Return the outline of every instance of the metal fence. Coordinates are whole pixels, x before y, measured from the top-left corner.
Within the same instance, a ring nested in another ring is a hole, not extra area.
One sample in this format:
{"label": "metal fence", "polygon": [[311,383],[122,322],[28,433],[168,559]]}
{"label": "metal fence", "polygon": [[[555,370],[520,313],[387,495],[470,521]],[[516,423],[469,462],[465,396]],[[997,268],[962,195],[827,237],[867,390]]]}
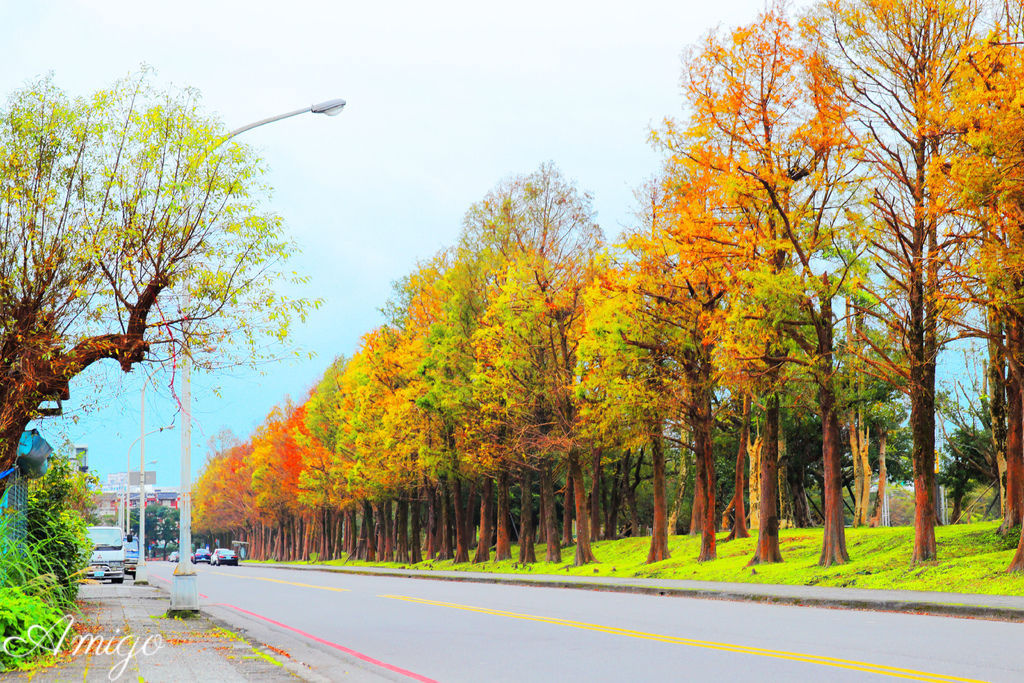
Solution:
{"label": "metal fence", "polygon": [[8,475],[7,487],[0,499],[0,515],[3,519],[0,528],[7,537],[15,541],[23,541],[27,536],[26,523],[27,491],[26,481],[15,471]]}

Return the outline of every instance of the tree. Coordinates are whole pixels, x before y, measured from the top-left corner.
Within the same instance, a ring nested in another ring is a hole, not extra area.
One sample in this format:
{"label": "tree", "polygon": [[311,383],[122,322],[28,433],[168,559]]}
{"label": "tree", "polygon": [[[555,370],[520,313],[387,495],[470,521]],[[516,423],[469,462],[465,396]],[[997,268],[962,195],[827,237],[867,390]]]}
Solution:
{"label": "tree", "polygon": [[640,451],[649,445],[652,458],[653,515],[651,541],[647,563],[659,562],[669,558],[664,441],[666,428],[680,411],[678,394],[681,381],[673,353],[674,326],[663,316],[668,306],[658,307],[646,299],[643,292],[652,290],[648,276],[664,279],[665,271],[654,267],[653,261],[663,253],[651,244],[661,237],[661,186],[651,183],[638,215],[640,225],[624,236],[624,245],[606,255],[607,260],[586,295],[586,333],[581,341],[578,362],[582,399],[580,413],[583,430],[591,441],[623,449]]}
{"label": "tree", "polygon": [[[594,258],[603,236],[594,219],[591,199],[550,164],[543,164],[536,172],[510,179],[491,192],[480,207],[482,239],[505,256],[501,277],[496,279],[474,340],[478,359],[475,379],[484,413],[500,417],[520,465],[526,470],[541,469],[543,487],[551,486],[551,458],[564,457],[573,483],[577,525],[576,565],[592,562],[589,519],[580,458],[584,449],[595,446],[578,439],[579,409],[576,387],[577,350],[584,330],[583,293],[592,276]],[[528,486],[523,486],[524,514],[530,509]],[[558,538],[549,525],[546,535],[550,547]],[[542,492],[543,500],[554,500],[551,490]],[[529,516],[523,521],[527,532],[533,532]],[[553,514],[546,517],[553,524]]]}
{"label": "tree", "polygon": [[[302,316],[311,302],[284,298],[273,289],[281,279],[277,266],[293,248],[282,236],[280,219],[262,209],[267,190],[258,181],[263,166],[249,150],[234,143],[218,147],[224,126],[201,111],[195,90],[155,91],[144,73],[85,99],[72,100],[46,79],[11,94],[0,116],[0,213],[4,238],[0,242],[0,415],[0,470],[14,462],[18,440],[27,422],[40,416],[41,402],[68,397],[68,382],[93,364],[110,358],[126,373],[139,363],[196,351],[201,362],[228,362],[233,347],[252,354],[263,344],[262,337],[283,338],[294,315]],[[199,350],[215,345],[217,350],[204,356]]]}
{"label": "tree", "polygon": [[964,261],[957,272],[958,282],[966,291],[966,298],[985,308],[985,316],[973,316],[957,321],[965,333],[984,338],[988,344],[989,359],[987,373],[991,430],[996,462],[1000,472],[999,488],[1003,514],[1002,534],[1024,522],[1024,385],[1024,309],[1019,298],[1024,282],[1024,234],[1022,230],[1024,179],[1021,169],[1020,127],[1024,121],[1019,106],[1021,78],[1024,74],[1024,9],[1017,2],[1000,5],[990,32],[966,47],[955,72],[952,122],[959,131],[959,146],[945,158],[942,190],[952,197],[952,205],[966,215],[975,226],[969,235],[973,258]]}
{"label": "tree", "polygon": [[[146,505],[146,542],[162,548],[162,558],[166,559],[168,543],[176,543],[179,537],[179,528],[180,510],[169,506],[159,505]],[[196,524],[196,533],[211,536],[222,530],[204,525]],[[139,526],[139,509],[132,509],[130,516],[130,522],[133,533],[137,534]]]}
{"label": "tree", "polygon": [[948,336],[947,328],[959,312],[949,289],[949,272],[963,258],[963,235],[941,192],[934,191],[934,179],[941,160],[957,141],[951,97],[960,52],[973,40],[981,8],[972,0],[909,0],[901,3],[878,0],[829,0],[821,26],[843,78],[839,92],[849,102],[870,180],[872,231],[868,240],[877,276],[863,282],[871,298],[857,309],[888,334],[897,353],[864,337],[878,357],[868,360],[876,373],[905,389],[910,400],[915,492],[915,540],[912,562],[936,560],[935,527],[935,380],[939,353]]}

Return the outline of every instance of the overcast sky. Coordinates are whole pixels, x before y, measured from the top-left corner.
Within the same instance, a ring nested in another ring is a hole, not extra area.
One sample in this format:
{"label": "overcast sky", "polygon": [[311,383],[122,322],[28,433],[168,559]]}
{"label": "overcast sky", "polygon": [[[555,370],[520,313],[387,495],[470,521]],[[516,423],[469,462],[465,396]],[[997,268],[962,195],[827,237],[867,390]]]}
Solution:
{"label": "overcast sky", "polygon": [[[193,400],[193,471],[205,460],[208,439],[225,427],[244,438],[286,394],[300,400],[336,355],[352,353],[361,335],[376,325],[393,281],[456,239],[465,209],[501,179],[551,160],[594,196],[600,224],[613,237],[630,218],[633,188],[658,170],[660,154],[648,144],[649,130],[667,116],[680,115],[680,54],[710,28],[748,22],[764,4],[758,0],[590,2],[329,2],[60,0],[43,2],[0,1],[0,43],[5,46],[0,92],[7,93],[51,71],[58,85],[76,96],[90,93],[148,64],[157,71],[157,83],[196,86],[209,110],[221,116],[228,129],[329,98],[345,97],[349,107],[337,118],[307,115],[251,131],[239,140],[257,147],[271,168],[267,181],[275,188],[273,205],[302,251],[289,265],[311,278],[305,295],[324,298],[324,306],[294,332],[294,343],[317,355],[311,360],[197,378]],[[55,446],[64,439],[90,447],[90,466],[101,475],[125,469],[129,448],[139,435],[141,377],[121,377],[114,366],[74,383],[65,419],[49,419],[37,425]],[[158,485],[178,485],[180,438],[175,430],[147,438],[147,459],[157,458]],[[151,429],[176,419],[167,377],[158,373],[147,399],[147,426]],[[138,469],[138,446],[131,467]]]}

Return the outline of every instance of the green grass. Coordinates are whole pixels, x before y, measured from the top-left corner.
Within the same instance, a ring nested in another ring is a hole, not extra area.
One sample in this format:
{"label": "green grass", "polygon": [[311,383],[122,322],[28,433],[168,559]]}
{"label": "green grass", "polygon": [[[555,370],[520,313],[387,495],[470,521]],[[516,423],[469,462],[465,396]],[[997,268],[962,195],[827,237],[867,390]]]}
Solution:
{"label": "green grass", "polygon": [[[717,540],[718,560],[698,564],[699,537],[673,536],[669,538],[670,559],[654,564],[645,564],[650,538],[629,538],[592,544],[599,564],[572,567],[573,548],[562,549],[563,563],[540,562],[523,567],[512,561],[477,564],[442,561],[407,564],[335,560],[323,564],[355,568],[368,566],[409,569],[589,576],[636,577],[801,585],[918,590],[1024,596],[1024,573],[1006,574],[1020,534],[1017,530],[1004,537],[997,535],[998,522],[937,528],[938,562],[914,565],[910,563],[913,541],[912,527],[846,529],[850,563],[825,569],[818,566],[822,529],[790,529],[779,532],[784,563],[746,567],[753,552],[755,537],[726,542],[724,533]],[[537,557],[544,558],[544,545],[536,546]]]}

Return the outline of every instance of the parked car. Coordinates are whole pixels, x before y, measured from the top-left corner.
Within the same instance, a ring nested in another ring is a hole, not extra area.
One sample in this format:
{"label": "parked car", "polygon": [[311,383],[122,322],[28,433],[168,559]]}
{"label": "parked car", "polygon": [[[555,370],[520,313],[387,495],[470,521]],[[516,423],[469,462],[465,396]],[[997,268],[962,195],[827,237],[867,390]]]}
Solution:
{"label": "parked car", "polygon": [[239,562],[237,554],[232,550],[224,548],[219,548],[214,550],[210,558],[211,565],[232,565],[237,566]]}
{"label": "parked car", "polygon": [[177,551],[173,551],[169,554],[168,559],[168,561],[171,562],[175,562],[175,563],[179,561],[179,554]]}
{"label": "parked car", "polygon": [[211,561],[211,555],[210,551],[204,548],[199,548],[195,550],[192,556],[192,560],[193,564],[197,564],[201,562],[210,563]]}

